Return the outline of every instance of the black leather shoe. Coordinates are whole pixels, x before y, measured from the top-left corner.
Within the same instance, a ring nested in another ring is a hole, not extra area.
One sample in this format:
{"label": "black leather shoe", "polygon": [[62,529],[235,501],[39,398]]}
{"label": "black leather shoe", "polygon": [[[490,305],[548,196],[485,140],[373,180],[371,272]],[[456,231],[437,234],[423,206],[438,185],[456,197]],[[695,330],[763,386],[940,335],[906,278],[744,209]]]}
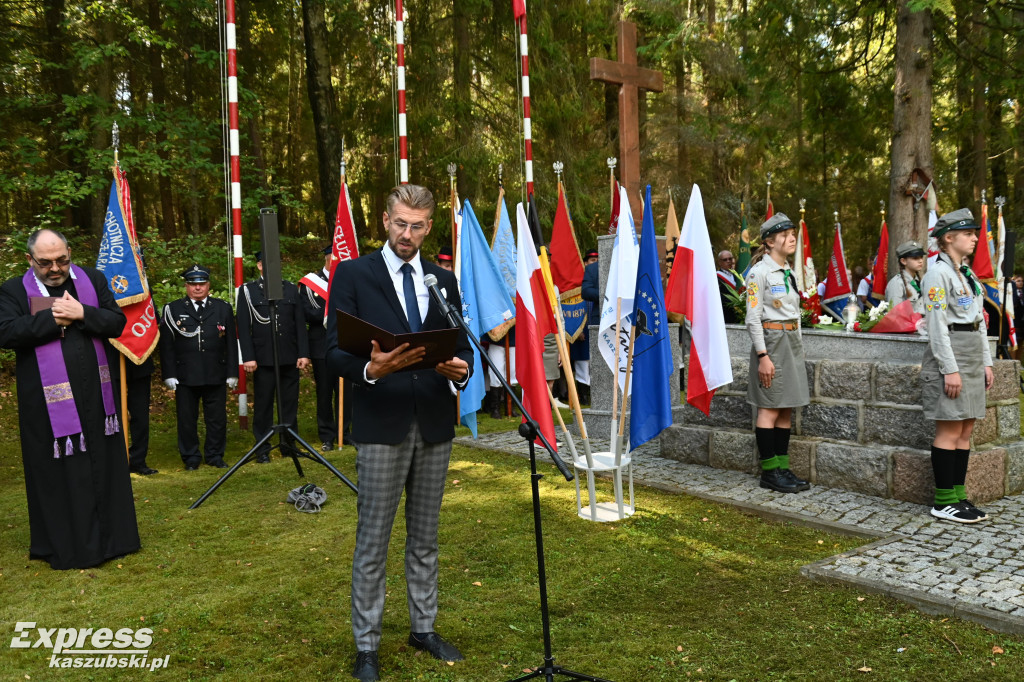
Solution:
{"label": "black leather shoe", "polygon": [[760,487],[783,493],[794,493],[799,492],[801,488],[784,476],[781,469],[774,469],[762,472],[760,479]]}
{"label": "black leather shoe", "polygon": [[262,464],[270,463],[269,455],[265,454],[257,455],[255,462]]}
{"label": "black leather shoe", "polygon": [[229,465],[222,459],[217,459],[206,463],[210,466],[215,468],[224,469],[229,468]]}
{"label": "black leather shoe", "polygon": [[781,475],[787,479],[791,484],[795,486],[801,491],[809,490],[811,486],[811,483],[798,477],[789,469],[779,469]]}
{"label": "black leather shoe", "polygon": [[322,452],[330,452],[334,450],[333,443],[327,441],[323,441],[321,447]]}
{"label": "black leather shoe", "polygon": [[455,646],[447,641],[435,632],[432,632],[418,637],[415,633],[410,633],[408,643],[415,648],[429,653],[435,658],[444,661],[451,662],[464,660],[463,656]]}
{"label": "black leather shoe", "polygon": [[152,475],[158,473],[158,470],[151,468],[147,466],[143,465],[143,466],[134,467],[130,467],[129,472],[145,476]]}
{"label": "black leather shoe", "polygon": [[370,650],[357,652],[352,674],[353,677],[363,682],[373,682],[380,680],[379,671],[378,652]]}

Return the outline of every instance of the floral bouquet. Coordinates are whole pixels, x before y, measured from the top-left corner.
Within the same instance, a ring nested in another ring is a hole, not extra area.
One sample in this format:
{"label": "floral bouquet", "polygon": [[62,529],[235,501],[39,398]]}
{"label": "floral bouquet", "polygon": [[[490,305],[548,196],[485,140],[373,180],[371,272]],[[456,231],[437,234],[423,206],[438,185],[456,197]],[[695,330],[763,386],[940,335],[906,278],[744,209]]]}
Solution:
{"label": "floral bouquet", "polygon": [[904,301],[895,306],[887,313],[874,322],[867,330],[877,333],[914,333],[919,331],[923,319],[922,315],[913,311],[912,302]]}

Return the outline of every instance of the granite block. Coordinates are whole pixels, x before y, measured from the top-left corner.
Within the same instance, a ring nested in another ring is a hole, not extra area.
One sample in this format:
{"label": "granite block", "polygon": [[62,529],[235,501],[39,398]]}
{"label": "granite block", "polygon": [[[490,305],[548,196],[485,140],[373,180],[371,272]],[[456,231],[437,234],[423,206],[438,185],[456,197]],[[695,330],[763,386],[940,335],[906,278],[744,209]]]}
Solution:
{"label": "granite block", "polygon": [[889,455],[887,451],[856,446],[822,442],[816,446],[815,461],[816,482],[821,485],[840,488],[879,497],[889,497],[887,478],[889,463]]}
{"label": "granite block", "polygon": [[714,397],[711,403],[709,416],[687,404],[683,409],[683,423],[688,425],[705,426],[717,426],[744,429],[753,429],[753,407],[747,402],[745,396],[735,396],[723,395]]}
{"label": "granite block", "polygon": [[814,460],[814,452],[816,448],[816,442],[793,438],[790,441],[789,451],[790,461],[790,469],[799,477],[809,481],[814,481],[812,464]]}
{"label": "granite block", "polygon": [[1006,453],[1005,472],[1005,495],[1017,494],[1024,491],[1024,441],[1018,441],[1002,446]]}
{"label": "granite block", "polygon": [[711,434],[709,430],[672,425],[665,429],[660,436],[661,442],[661,456],[667,458],[686,463],[707,465],[709,461],[709,443]]}
{"label": "granite block", "polygon": [[986,408],[984,419],[976,420],[974,426],[972,437],[972,442],[975,447],[982,444],[990,443],[996,440],[998,436],[997,411],[996,406],[991,406]]}
{"label": "granite block", "polygon": [[863,442],[906,447],[917,449],[929,449],[934,438],[934,422],[923,417],[923,409],[919,406],[895,407],[879,407],[869,406],[864,408]]}
{"label": "granite block", "polygon": [[805,359],[805,369],[806,367],[809,394],[812,399],[816,397],[816,385],[815,381],[816,371],[820,361],[816,360],[809,360]]}
{"label": "granite block", "polygon": [[722,388],[721,390],[746,394],[748,385],[749,371],[749,358],[745,356],[741,357],[737,356],[731,356],[731,365],[733,377],[733,381]]}
{"label": "granite block", "polygon": [[709,464],[714,467],[753,473],[758,471],[758,457],[756,451],[756,441],[753,433],[722,431],[713,431],[711,439],[711,449],[709,457]]}
{"label": "granite block", "polygon": [[838,404],[812,403],[802,408],[799,435],[851,441],[856,442],[858,438],[859,426],[859,409],[858,405]]}
{"label": "granite block", "polygon": [[994,381],[986,396],[989,401],[997,401],[1015,399],[1020,397],[1019,375],[1020,365],[1017,360],[994,360],[993,369]]}
{"label": "granite block", "polygon": [[873,398],[875,402],[882,402],[912,405],[920,404],[921,392],[920,379],[920,365],[880,362],[875,365],[875,389]]}
{"label": "granite block", "polygon": [[975,503],[979,501],[986,502],[1003,497],[1005,490],[1005,470],[1006,450],[1002,448],[993,448],[986,450],[971,452],[965,487],[969,498]]}
{"label": "granite block", "polygon": [[1000,441],[1015,441],[1021,439],[1020,420],[1020,405],[1016,403],[1015,404],[995,406],[997,421],[997,436]]}
{"label": "granite block", "polygon": [[893,453],[893,478],[892,485],[894,498],[918,504],[932,504],[934,497],[934,475],[931,463],[930,451],[903,450]]}
{"label": "granite block", "polygon": [[836,398],[848,400],[870,400],[871,396],[871,362],[857,362],[838,360],[822,360],[818,365],[818,388],[820,397]]}

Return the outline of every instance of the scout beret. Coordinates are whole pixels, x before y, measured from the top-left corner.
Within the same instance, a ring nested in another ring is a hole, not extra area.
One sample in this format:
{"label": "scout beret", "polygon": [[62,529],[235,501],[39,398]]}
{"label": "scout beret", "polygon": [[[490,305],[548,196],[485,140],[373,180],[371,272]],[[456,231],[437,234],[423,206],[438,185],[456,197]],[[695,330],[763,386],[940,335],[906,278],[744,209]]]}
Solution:
{"label": "scout beret", "polygon": [[785,230],[792,229],[795,227],[791,220],[783,213],[777,213],[760,225],[760,237],[762,241],[769,236]]}
{"label": "scout beret", "polygon": [[898,258],[913,257],[923,257],[925,254],[925,250],[916,242],[911,240],[903,243],[897,247],[896,252]]}
{"label": "scout beret", "polygon": [[933,230],[932,236],[937,238],[949,231],[954,230],[971,230],[980,229],[974,218],[969,208],[963,208],[945,214],[939,218]]}

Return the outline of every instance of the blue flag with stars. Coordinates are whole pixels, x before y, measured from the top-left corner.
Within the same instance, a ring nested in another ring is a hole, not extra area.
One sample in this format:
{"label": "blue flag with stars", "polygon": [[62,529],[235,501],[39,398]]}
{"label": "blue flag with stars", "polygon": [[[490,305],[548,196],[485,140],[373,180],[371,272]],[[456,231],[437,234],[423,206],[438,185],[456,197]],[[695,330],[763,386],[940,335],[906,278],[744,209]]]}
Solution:
{"label": "blue flag with stars", "polygon": [[[458,244],[461,267],[462,315],[472,334],[478,339],[513,316],[514,303],[508,293],[500,271],[469,201],[463,202],[461,237]],[[486,390],[482,361],[475,346],[473,350],[473,372],[460,398],[460,422],[471,429],[473,436],[477,436],[476,412],[481,406]]]}
{"label": "blue flag with stars", "polygon": [[494,234],[491,247],[492,253],[504,280],[510,299],[515,299],[516,293],[516,246],[512,227],[503,194],[499,197],[499,218]]}
{"label": "blue flag with stars", "polygon": [[672,351],[662,285],[652,211],[651,188],[649,184],[646,189],[632,322],[635,330],[633,365],[633,385],[629,428],[630,434],[630,449],[633,450],[655,437],[672,422],[671,397]]}

